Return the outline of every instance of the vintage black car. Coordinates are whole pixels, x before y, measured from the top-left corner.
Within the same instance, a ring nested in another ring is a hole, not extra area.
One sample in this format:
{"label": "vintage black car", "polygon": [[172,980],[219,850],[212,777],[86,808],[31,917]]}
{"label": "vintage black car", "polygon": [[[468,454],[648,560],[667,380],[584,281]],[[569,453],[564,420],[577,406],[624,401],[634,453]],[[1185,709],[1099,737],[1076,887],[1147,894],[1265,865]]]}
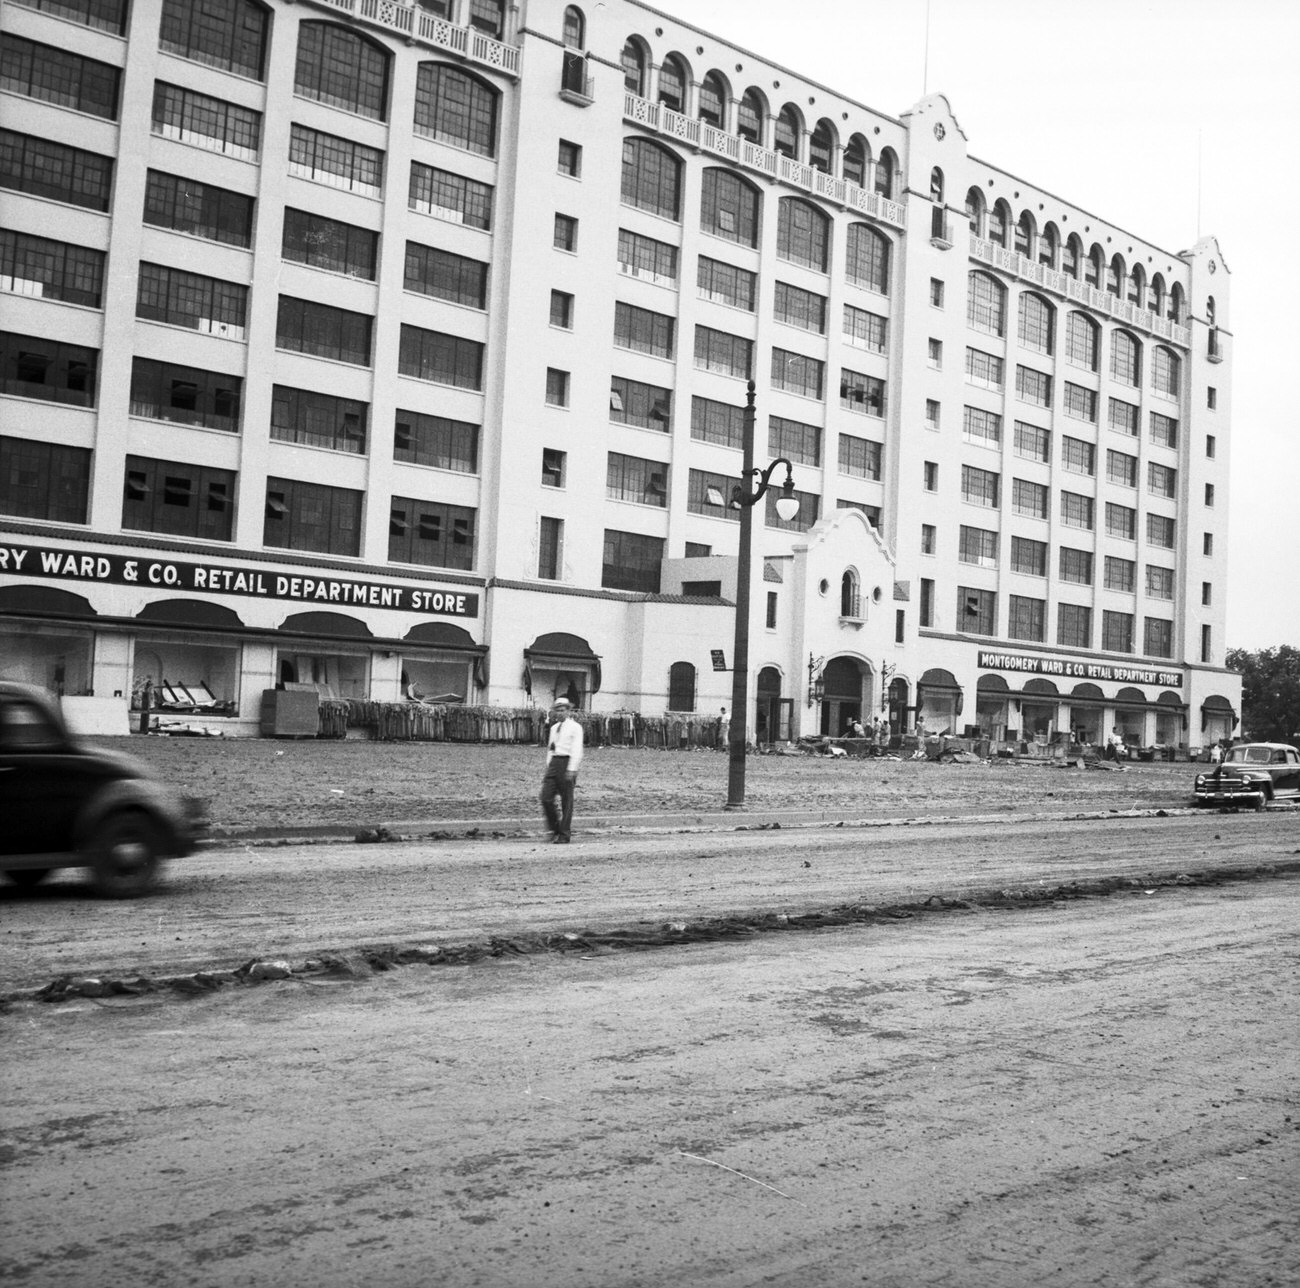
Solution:
{"label": "vintage black car", "polygon": [[1300,801],[1300,753],[1295,746],[1276,743],[1247,743],[1229,748],[1222,762],[1212,770],[1197,775],[1194,786],[1196,805],[1261,808],[1273,801]]}
{"label": "vintage black car", "polygon": [[19,886],[33,886],[57,868],[88,867],[99,894],[116,899],[144,894],[155,881],[163,859],[190,854],[203,825],[203,803],[181,795],[131,756],[82,743],[67,730],[56,699],[43,689],[0,680],[0,872]]}

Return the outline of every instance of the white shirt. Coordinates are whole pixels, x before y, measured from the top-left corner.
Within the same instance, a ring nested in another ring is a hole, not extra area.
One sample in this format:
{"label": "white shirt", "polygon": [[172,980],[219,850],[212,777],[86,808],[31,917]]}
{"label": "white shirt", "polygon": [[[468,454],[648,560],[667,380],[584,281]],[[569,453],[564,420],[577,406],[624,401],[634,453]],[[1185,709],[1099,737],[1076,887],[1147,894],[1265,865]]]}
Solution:
{"label": "white shirt", "polygon": [[566,717],[552,726],[549,734],[547,758],[548,763],[553,756],[568,756],[568,772],[577,772],[584,753],[584,738],[581,724],[571,717]]}

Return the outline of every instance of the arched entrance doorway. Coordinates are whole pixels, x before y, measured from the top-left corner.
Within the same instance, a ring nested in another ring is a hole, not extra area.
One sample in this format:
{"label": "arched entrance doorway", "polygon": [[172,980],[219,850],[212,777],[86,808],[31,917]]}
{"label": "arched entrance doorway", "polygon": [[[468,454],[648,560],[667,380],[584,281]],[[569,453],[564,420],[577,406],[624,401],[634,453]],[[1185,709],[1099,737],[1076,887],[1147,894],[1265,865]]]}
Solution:
{"label": "arched entrance doorway", "polygon": [[781,698],[781,674],[777,668],[769,666],[761,669],[757,677],[754,740],[757,745],[767,745],[777,741],[787,741],[791,738],[792,699]]}
{"label": "arched entrance doorway", "polygon": [[823,669],[824,696],[821,707],[820,733],[838,738],[850,732],[850,722],[861,719],[864,703],[864,694],[869,696],[873,693],[871,671],[856,659],[840,656],[830,660]]}

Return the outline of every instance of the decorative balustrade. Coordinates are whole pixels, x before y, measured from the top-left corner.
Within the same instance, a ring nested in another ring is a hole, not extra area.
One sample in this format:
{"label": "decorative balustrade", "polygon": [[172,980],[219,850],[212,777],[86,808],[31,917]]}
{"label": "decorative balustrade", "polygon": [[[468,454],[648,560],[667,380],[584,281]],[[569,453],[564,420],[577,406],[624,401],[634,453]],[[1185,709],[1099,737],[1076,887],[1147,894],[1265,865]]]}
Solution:
{"label": "decorative balustrade", "polygon": [[727,134],[712,124],[685,115],[629,92],[624,93],[624,119],[705,152],[718,156],[796,189],[831,201],[902,229],[906,229],[906,210],[902,204],[737,136]]}

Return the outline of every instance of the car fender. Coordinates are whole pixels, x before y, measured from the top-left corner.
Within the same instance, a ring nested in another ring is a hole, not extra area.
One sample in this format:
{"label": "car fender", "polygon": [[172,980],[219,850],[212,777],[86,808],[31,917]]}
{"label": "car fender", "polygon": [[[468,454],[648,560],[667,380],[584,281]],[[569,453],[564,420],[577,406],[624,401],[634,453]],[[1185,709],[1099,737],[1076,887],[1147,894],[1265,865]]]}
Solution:
{"label": "car fender", "polygon": [[175,856],[184,853],[186,848],[178,828],[179,810],[171,792],[160,783],[147,779],[123,779],[108,782],[82,806],[73,829],[74,842],[78,851],[84,852],[93,847],[99,827],[109,815],[122,810],[137,809],[147,814],[160,829],[166,855]]}

